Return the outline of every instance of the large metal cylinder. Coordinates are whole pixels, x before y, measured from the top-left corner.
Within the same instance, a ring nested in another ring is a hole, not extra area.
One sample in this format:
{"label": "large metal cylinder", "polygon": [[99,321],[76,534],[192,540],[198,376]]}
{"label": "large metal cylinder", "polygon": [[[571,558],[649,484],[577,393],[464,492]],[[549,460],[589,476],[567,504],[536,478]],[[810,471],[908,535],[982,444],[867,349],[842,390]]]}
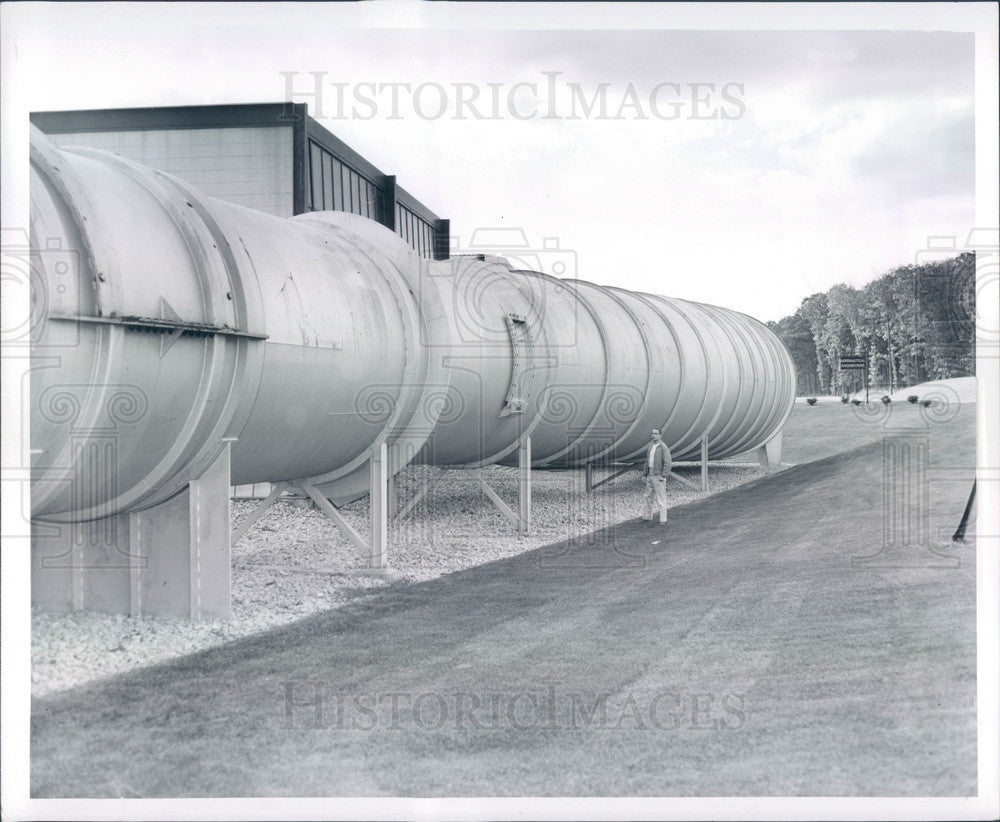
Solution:
{"label": "large metal cylinder", "polygon": [[285,220],[203,196],[178,179],[108,153],[87,149],[56,149],[37,131],[32,138],[32,234],[36,323],[31,390],[34,517],[43,520],[88,520],[151,507],[171,497],[200,475],[224,442],[231,441],[232,483],[309,480],[336,501],[359,497],[367,488],[366,460],[373,443],[387,442],[391,473],[413,461],[471,467],[511,460],[524,436],[532,436],[534,465],[579,466],[591,460],[633,461],[642,457],[652,427],[659,427],[676,460],[695,456],[705,435],[713,459],[748,451],[773,438],[791,411],[795,385],[791,360],[780,342],[763,324],[727,309],[516,270],[504,259],[472,254],[438,262],[422,259],[386,227],[354,215],[326,211]]}

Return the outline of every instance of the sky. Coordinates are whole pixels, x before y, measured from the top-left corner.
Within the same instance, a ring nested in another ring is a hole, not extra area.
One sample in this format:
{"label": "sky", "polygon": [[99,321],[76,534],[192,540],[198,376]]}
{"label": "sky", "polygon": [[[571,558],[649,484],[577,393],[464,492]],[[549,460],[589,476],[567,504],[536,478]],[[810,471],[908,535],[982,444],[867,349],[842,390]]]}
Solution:
{"label": "sky", "polygon": [[[469,30],[348,27],[336,7],[284,4],[266,14],[236,4],[221,14],[117,4],[86,7],[56,4],[34,6],[19,41],[20,76],[30,78],[29,108],[46,110],[278,101],[293,93],[329,129],[441,216],[448,218],[462,248],[523,236],[532,250],[557,243],[561,253],[538,253],[541,267],[595,282],[728,306],[766,321],[792,313],[804,298],[841,281],[857,286],[915,258],[931,236],[965,236],[974,224],[973,37],[964,33],[895,31]],[[482,117],[459,105],[460,83]],[[604,88],[606,106],[584,107]],[[338,88],[346,101],[337,117]],[[399,85],[394,107],[389,84]]]}

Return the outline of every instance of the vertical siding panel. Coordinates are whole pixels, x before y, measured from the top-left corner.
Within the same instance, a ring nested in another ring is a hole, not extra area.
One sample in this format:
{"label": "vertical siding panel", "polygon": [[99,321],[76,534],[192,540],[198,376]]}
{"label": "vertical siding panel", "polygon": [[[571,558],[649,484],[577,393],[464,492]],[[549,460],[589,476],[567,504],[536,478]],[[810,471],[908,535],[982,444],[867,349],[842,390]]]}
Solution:
{"label": "vertical siding panel", "polygon": [[322,158],[322,150],[314,143],[310,143],[310,157],[311,179],[312,183],[311,192],[311,205],[314,210],[322,210],[323,204],[322,171],[321,172]]}
{"label": "vertical siding panel", "polygon": [[343,167],[339,160],[334,159],[334,164],[332,170],[332,180],[334,200],[334,210],[343,211],[342,174]]}
{"label": "vertical siding panel", "polygon": [[332,156],[328,153],[324,152],[323,165],[323,181],[324,197],[323,206],[324,210],[333,210],[332,169]]}

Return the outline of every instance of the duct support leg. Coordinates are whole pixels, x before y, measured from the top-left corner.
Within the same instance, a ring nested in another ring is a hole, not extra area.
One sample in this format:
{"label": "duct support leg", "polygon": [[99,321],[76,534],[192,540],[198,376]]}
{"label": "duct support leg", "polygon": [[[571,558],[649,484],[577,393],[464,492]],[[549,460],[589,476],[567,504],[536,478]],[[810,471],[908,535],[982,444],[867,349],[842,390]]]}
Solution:
{"label": "duct support leg", "polygon": [[709,449],[708,434],[701,436],[700,445],[700,454],[701,492],[708,492],[708,475]]}
{"label": "duct support leg", "polygon": [[756,453],[760,466],[766,468],[770,473],[780,468],[781,464],[783,431],[780,431],[766,443],[758,448]]}
{"label": "duct support leg", "polygon": [[389,500],[388,454],[386,441],[383,441],[373,446],[370,461],[370,497],[371,541],[369,547],[369,568],[376,570],[386,570],[387,564]]}
{"label": "duct support leg", "polygon": [[387,481],[387,497],[388,515],[390,524],[394,521],[398,508],[398,492],[397,488],[396,477],[390,474]]}
{"label": "duct support leg", "polygon": [[531,436],[524,438],[518,448],[519,527],[519,532],[523,534],[530,534],[531,524]]}
{"label": "duct support leg", "polygon": [[32,602],[42,610],[60,612],[81,610],[201,619],[229,619],[231,607],[230,440],[226,442],[210,466],[178,495],[149,509],[84,522],[66,523],[33,523],[32,556]]}

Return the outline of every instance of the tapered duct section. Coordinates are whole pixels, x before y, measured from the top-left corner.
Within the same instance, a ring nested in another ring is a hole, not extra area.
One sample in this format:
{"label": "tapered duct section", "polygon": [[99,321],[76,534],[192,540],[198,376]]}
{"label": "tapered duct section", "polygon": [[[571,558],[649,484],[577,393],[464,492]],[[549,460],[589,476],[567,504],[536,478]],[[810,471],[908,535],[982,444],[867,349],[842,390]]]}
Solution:
{"label": "tapered duct section", "polygon": [[471,466],[512,461],[523,438],[531,436],[534,465],[579,466],[589,461],[641,460],[651,427],[659,427],[676,460],[696,456],[705,435],[713,459],[750,451],[777,435],[791,409],[795,387],[791,360],[778,339],[759,322],[727,309],[513,269],[504,259],[473,254],[436,262],[422,259],[386,227],[356,215],[324,211],[285,220],[203,196],[181,181],[114,155],[88,149],[56,149],[37,131],[32,138],[32,233],[35,312],[31,382],[32,516],[43,522],[80,522],[148,509],[180,494],[228,453],[232,483],[308,481],[336,502],[366,494],[371,447],[386,442],[390,475],[411,462]]}

